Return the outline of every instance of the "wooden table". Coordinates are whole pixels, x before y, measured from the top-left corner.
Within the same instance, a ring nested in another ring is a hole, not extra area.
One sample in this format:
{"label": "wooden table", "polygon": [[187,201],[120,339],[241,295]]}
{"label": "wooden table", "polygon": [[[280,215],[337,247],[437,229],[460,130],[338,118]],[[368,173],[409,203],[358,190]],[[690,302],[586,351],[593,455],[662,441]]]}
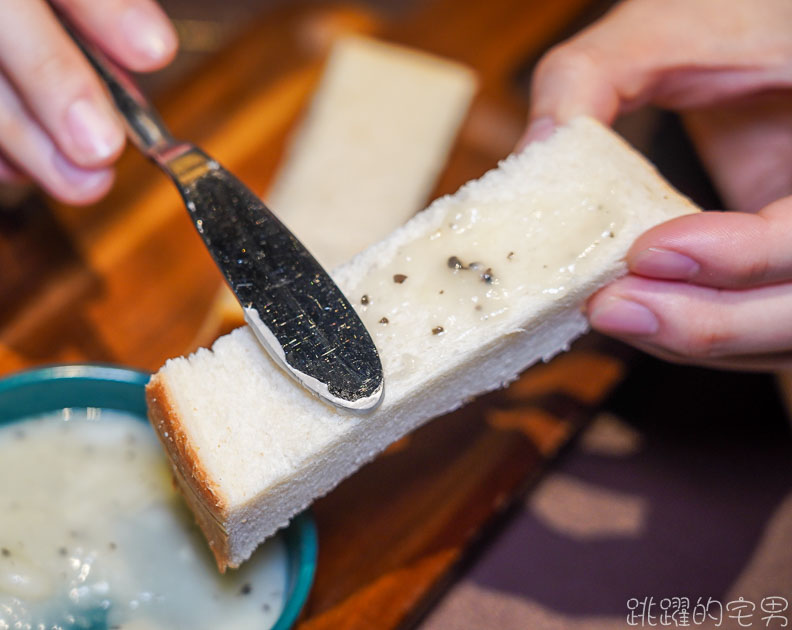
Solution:
{"label": "wooden table", "polygon": [[[314,506],[320,534],[320,556],[315,585],[299,628],[395,628],[413,625],[510,506],[535,479],[547,461],[560,449],[622,375],[623,361],[602,351],[600,342],[591,340],[550,364],[534,368],[508,390],[485,398],[414,433]],[[436,193],[449,192],[491,167],[510,150],[523,129],[527,107],[525,76],[540,52],[602,6],[593,0],[490,0],[486,2],[436,0],[409,3],[391,14],[353,5],[297,2],[262,15],[231,46],[215,55],[196,72],[162,93],[157,103],[175,132],[205,147],[258,192],[266,190],[287,135],[316,82],[328,42],[341,31],[362,31],[463,61],[480,73],[481,89]],[[170,183],[132,150],[120,160],[116,185],[107,200],[86,209],[68,208],[34,196],[19,208],[0,212],[0,374],[45,363],[101,361],[154,370],[169,356],[184,354],[211,340],[218,331],[206,329],[206,320],[221,280]]]}

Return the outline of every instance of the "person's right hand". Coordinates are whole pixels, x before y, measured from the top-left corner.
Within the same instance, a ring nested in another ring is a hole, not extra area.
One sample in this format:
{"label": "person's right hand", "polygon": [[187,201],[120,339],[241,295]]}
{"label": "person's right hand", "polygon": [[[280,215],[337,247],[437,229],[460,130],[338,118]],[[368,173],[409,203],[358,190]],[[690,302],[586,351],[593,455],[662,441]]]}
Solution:
{"label": "person's right hand", "polygon": [[[46,0],[1,0],[0,5],[0,183],[29,177],[57,199],[72,204],[91,203],[106,193],[113,180],[112,164],[123,148],[125,136],[123,127],[93,70],[60,24]],[[177,37],[171,24],[155,0],[51,0],[80,31],[120,65],[132,71],[150,71],[166,65],[176,52]]]}

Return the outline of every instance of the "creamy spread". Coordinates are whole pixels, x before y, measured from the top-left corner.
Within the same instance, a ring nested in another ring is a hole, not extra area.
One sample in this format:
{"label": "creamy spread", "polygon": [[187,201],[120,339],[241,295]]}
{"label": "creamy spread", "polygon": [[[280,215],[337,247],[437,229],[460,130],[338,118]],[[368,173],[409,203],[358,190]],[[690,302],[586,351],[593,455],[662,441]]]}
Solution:
{"label": "creamy spread", "polygon": [[0,460],[3,464],[0,492],[0,630],[105,630],[192,630],[225,628],[259,630],[272,626],[282,609],[287,583],[285,545],[279,536],[266,543],[242,569],[220,576],[203,539],[173,488],[169,471],[153,432],[138,419],[115,412],[92,409],[71,410],[0,427]]}
{"label": "creamy spread", "polygon": [[[543,204],[541,199],[516,199],[487,204],[461,204],[448,212],[443,223],[422,238],[414,240],[399,249],[393,259],[366,277],[351,296],[366,325],[376,341],[391,337],[395,339],[418,335],[459,339],[478,330],[482,321],[497,319],[511,308],[515,298],[528,295],[563,295],[571,276],[583,273],[592,255],[603,241],[614,237],[623,224],[624,216],[600,203],[589,201],[555,199],[552,204]],[[410,330],[400,327],[403,320]]]}

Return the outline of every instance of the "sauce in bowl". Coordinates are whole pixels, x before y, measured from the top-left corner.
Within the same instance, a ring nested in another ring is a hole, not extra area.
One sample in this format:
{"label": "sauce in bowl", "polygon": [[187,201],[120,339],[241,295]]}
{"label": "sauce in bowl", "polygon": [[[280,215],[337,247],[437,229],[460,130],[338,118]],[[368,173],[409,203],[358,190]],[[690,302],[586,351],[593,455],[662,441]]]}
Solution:
{"label": "sauce in bowl", "polygon": [[280,535],[270,540],[240,569],[220,576],[205,542],[172,485],[170,472],[152,430],[133,415],[90,408],[65,410],[0,427],[0,462],[4,463],[0,483],[0,630],[194,630],[224,628],[259,630],[273,626],[283,607],[288,578],[286,548]]}

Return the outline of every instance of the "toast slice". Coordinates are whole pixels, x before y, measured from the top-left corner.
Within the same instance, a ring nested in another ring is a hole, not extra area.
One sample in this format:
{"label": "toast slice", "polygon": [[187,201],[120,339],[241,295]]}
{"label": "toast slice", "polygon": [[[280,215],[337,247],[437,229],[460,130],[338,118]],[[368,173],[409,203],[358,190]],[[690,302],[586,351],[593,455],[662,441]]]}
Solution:
{"label": "toast slice", "polygon": [[324,267],[331,269],[383,238],[425,206],[472,99],[477,84],[473,71],[464,65],[409,48],[359,36],[346,36],[334,44],[312,103],[293,140],[266,200],[290,229],[299,237]]}
{"label": "toast slice", "polygon": [[352,415],[327,406],[310,395],[275,366],[247,328],[240,328],[187,358],[169,359],[147,386],[150,419],[168,453],[179,484],[211,546],[220,569],[239,566],[263,540],[288,523],[289,519],[405,434],[429,419],[453,410],[478,394],[504,386],[530,365],[564,350],[588,328],[580,307],[595,290],[626,272],[625,254],[638,234],[668,219],[698,210],[668,185],[647,162],[614,133],[591,119],[577,118],[543,142],[533,144],[452,195],[440,199],[403,226],[335,271],[333,276],[356,307],[377,344],[385,372],[385,395],[383,405],[369,416]]}

